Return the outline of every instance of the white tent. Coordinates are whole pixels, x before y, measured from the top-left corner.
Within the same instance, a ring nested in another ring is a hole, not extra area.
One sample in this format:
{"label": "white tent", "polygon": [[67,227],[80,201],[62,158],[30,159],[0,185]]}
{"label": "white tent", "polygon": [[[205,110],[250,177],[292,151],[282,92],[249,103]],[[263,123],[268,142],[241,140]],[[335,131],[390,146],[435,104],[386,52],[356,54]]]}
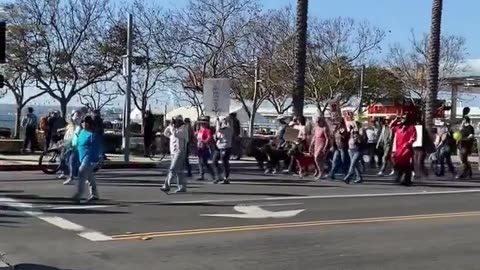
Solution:
{"label": "white tent", "polygon": [[131,122],[140,123],[142,122],[142,113],[139,109],[135,107],[136,108],[132,110],[130,114],[130,118]]}
{"label": "white tent", "polygon": [[189,118],[193,121],[196,121],[198,117],[198,114],[196,108],[194,107],[188,106],[190,107],[181,107],[174,109],[166,114],[166,119],[171,119],[176,116],[178,115],[182,115],[185,120],[185,118]]}

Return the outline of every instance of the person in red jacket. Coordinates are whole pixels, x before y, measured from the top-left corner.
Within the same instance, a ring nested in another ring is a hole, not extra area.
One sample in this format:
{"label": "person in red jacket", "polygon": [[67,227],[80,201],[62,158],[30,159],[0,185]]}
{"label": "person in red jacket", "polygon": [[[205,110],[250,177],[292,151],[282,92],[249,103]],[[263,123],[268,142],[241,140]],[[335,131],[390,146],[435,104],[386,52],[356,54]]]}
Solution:
{"label": "person in red jacket", "polygon": [[[413,148],[413,144],[416,140],[417,135],[415,127],[413,123],[411,115],[405,115],[399,118],[398,116],[391,124],[391,127],[395,137],[395,141],[393,157],[394,166],[396,174],[395,182],[408,186],[412,184],[412,175],[413,167],[412,163],[414,154]],[[402,182],[403,176],[404,178]]]}

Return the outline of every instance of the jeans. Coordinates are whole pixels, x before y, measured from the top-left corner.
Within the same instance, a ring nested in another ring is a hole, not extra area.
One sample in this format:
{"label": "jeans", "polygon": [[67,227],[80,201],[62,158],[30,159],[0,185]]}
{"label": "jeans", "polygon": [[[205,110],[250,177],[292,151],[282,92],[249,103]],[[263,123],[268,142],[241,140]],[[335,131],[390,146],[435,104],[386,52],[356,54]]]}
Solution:
{"label": "jeans", "polygon": [[208,159],[209,159],[207,155],[201,154],[203,155],[198,155],[199,169],[199,174],[201,179],[205,178],[204,177],[204,172],[205,174],[204,168],[207,168],[208,173],[210,173],[213,179],[214,177],[215,179],[215,175],[211,165],[208,163]]}
{"label": "jeans", "polygon": [[470,151],[464,148],[460,148],[459,154],[462,165],[463,165],[462,172],[460,175],[461,178],[470,177],[472,176],[472,168],[470,163],[468,160],[469,154],[470,156]]}
{"label": "jeans", "polygon": [[350,160],[350,164],[348,172],[346,176],[345,177],[346,180],[348,180],[355,174],[357,182],[358,181],[362,181],[363,179],[361,173],[359,169],[359,163],[361,156],[361,152],[360,154],[359,150],[354,149],[350,149],[349,152]]}
{"label": "jeans", "polygon": [[177,189],[180,190],[186,190],[187,186],[186,182],[184,178],[184,172],[183,172],[185,161],[185,152],[183,152],[173,153],[170,166],[166,181],[165,182],[164,187],[168,189],[169,188],[171,187],[172,182],[173,178],[176,178],[177,182]]}
{"label": "jeans", "polygon": [[424,176],[428,177],[429,173],[428,170],[425,165],[426,153],[424,149],[422,148],[414,148],[414,159],[413,157],[414,163],[414,170],[417,175],[423,174]]}
{"label": "jeans", "polygon": [[70,178],[74,179],[73,178],[78,176],[79,172],[79,162],[80,164],[78,150],[76,149],[72,149],[69,158],[69,168]]}
{"label": "jeans", "polygon": [[30,144],[30,149],[32,152],[36,150],[37,146],[36,131],[35,127],[27,126],[25,130],[25,136],[24,141],[23,148],[24,152]]}
{"label": "jeans", "polygon": [[370,168],[376,168],[375,155],[376,157],[376,143],[368,143],[367,145],[367,149],[369,158],[369,162]]}
{"label": "jeans", "polygon": [[[338,167],[340,166],[345,176],[346,175],[348,174],[347,167],[347,150],[345,149],[336,149],[334,152],[332,160],[332,167],[329,174],[332,179],[339,168]],[[340,165],[339,163],[340,160]]]}
{"label": "jeans", "polygon": [[61,152],[60,161],[60,171],[64,174],[69,173],[69,165],[70,155],[72,154],[72,150],[64,147]]}
{"label": "jeans", "polygon": [[445,163],[446,163],[450,172],[454,175],[455,173],[455,169],[453,165],[451,157],[451,153],[450,149],[442,148],[440,150],[439,162],[440,160],[440,170],[439,174],[442,175],[444,175],[445,167]]}
{"label": "jeans", "polygon": [[231,152],[231,148],[227,148],[223,149],[216,149],[213,158],[213,169],[215,176],[216,180],[220,180],[219,171],[219,160],[222,160],[223,170],[224,177],[228,179],[230,172],[229,160],[230,158]]}
{"label": "jeans", "polygon": [[383,174],[389,165],[392,167],[393,170],[392,159],[392,147],[390,146],[384,148],[382,159],[382,164],[380,170],[381,174],[382,172]]}
{"label": "jeans", "polygon": [[189,161],[190,151],[190,145],[187,145],[185,157],[185,165],[187,172],[187,177],[191,177],[192,176],[192,172],[191,165]]}
{"label": "jeans", "polygon": [[77,192],[74,197],[78,199],[82,198],[84,192],[85,186],[85,181],[88,181],[90,194],[92,198],[93,197],[98,198],[98,190],[97,190],[95,174],[94,170],[96,166],[97,163],[93,163],[88,161],[88,157],[82,161],[82,162],[79,168],[78,175]]}

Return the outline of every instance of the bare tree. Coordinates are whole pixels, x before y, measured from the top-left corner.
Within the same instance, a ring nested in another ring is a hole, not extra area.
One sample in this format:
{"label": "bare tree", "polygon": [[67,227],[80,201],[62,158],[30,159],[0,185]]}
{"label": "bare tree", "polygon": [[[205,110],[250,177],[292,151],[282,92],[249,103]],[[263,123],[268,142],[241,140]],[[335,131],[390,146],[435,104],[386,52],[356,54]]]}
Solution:
{"label": "bare tree", "polygon": [[105,30],[108,26],[107,14],[108,0],[60,0],[56,1],[42,0],[17,0],[18,9],[22,11],[21,15],[31,28],[32,33],[36,46],[29,48],[32,52],[28,62],[28,70],[35,80],[38,88],[47,93],[60,103],[61,112],[65,116],[68,104],[72,98],[84,89],[93,84],[104,81],[109,81],[115,74],[115,66],[110,63],[109,52],[104,50],[107,34]]}
{"label": "bare tree", "polygon": [[366,62],[369,55],[374,52],[380,50],[380,44],[385,35],[383,31],[371,25],[365,21],[356,22],[353,18],[339,18],[324,20],[314,20],[311,22],[310,33],[311,37],[308,51],[307,52],[307,99],[318,107],[319,113],[323,114],[327,108],[328,101],[334,98],[338,98],[343,103],[347,103],[350,98],[358,93],[357,88],[358,69],[359,65]]}
{"label": "bare tree", "polygon": [[104,83],[101,87],[97,84],[92,85],[83,91],[79,93],[79,100],[81,104],[85,106],[91,111],[100,111],[106,106],[112,105],[112,101],[118,97],[120,93],[116,90],[111,88],[117,86],[114,84],[110,84],[110,86]]}
{"label": "bare tree", "polygon": [[[37,46],[31,34],[31,26],[25,18],[21,16],[22,12],[15,4],[2,5],[3,15],[9,23],[7,30],[7,37],[9,45],[7,48],[7,57],[8,65],[4,66],[5,85],[8,90],[13,94],[16,105],[15,127],[14,138],[20,138],[20,125],[22,110],[30,101],[44,94],[46,91],[36,91],[32,94],[28,94],[34,89],[34,78],[28,71],[28,60],[34,53],[29,49]],[[0,94],[3,98],[4,93],[3,90]]]}
{"label": "bare tree", "polygon": [[229,77],[233,69],[247,64],[239,61],[233,61],[233,51],[242,47],[250,32],[251,27],[259,12],[259,8],[256,0],[193,0],[183,9],[172,13],[171,33],[176,33],[172,37],[174,41],[175,49],[178,53],[174,67],[176,71],[185,98],[189,99],[192,105],[199,108],[198,112],[203,114],[202,102],[199,96],[203,91],[203,80],[210,77],[214,78]]}
{"label": "bare tree", "polygon": [[278,10],[270,10],[266,12],[264,16],[259,19],[259,25],[256,29],[256,34],[252,37],[256,46],[256,51],[261,60],[260,70],[262,83],[261,84],[263,92],[266,101],[270,102],[278,114],[282,114],[288,110],[292,105],[291,92],[293,88],[295,64],[295,16],[292,8],[289,6]]}
{"label": "bare tree", "polygon": [[[135,59],[134,73],[132,77],[132,89],[131,96],[134,104],[142,113],[142,127],[145,123],[145,113],[149,105],[149,100],[156,94],[163,90],[169,78],[168,71],[170,71],[173,65],[173,57],[167,49],[162,38],[168,21],[166,18],[167,14],[159,7],[155,5],[147,4],[143,1],[136,1],[128,9],[129,12],[136,15],[134,21],[134,29],[133,52]],[[126,76],[122,74],[122,78],[118,85],[122,93],[125,93]],[[122,21],[126,21],[125,17]]]}
{"label": "bare tree", "polygon": [[[417,38],[412,29],[412,36],[410,44],[410,48],[405,48],[398,44],[391,45],[386,62],[392,71],[403,83],[407,89],[406,94],[413,101],[420,100],[422,106],[425,102],[427,93],[428,67],[428,49],[429,35],[424,33],[420,39]],[[439,74],[439,85],[445,84],[447,78],[453,76],[462,71],[466,49],[465,44],[465,40],[462,36],[448,35],[443,35],[441,38]]]}

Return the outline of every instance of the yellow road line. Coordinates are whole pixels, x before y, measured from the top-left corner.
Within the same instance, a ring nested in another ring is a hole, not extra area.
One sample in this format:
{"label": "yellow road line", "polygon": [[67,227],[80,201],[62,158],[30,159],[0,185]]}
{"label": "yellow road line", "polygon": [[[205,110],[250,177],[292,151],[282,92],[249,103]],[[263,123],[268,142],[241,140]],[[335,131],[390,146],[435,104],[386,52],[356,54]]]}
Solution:
{"label": "yellow road line", "polygon": [[445,218],[466,217],[471,217],[480,216],[480,211],[475,212],[467,212],[451,213],[431,214],[419,215],[399,216],[387,217],[369,218],[351,219],[335,220],[313,221],[290,223],[267,224],[259,225],[251,225],[227,227],[210,228],[186,230],[170,231],[129,234],[117,235],[111,236],[113,240],[140,240],[146,238],[153,238],[179,236],[207,234],[233,232],[252,231],[267,230],[291,228],[307,227],[352,224],[378,223],[402,221],[424,220]]}

